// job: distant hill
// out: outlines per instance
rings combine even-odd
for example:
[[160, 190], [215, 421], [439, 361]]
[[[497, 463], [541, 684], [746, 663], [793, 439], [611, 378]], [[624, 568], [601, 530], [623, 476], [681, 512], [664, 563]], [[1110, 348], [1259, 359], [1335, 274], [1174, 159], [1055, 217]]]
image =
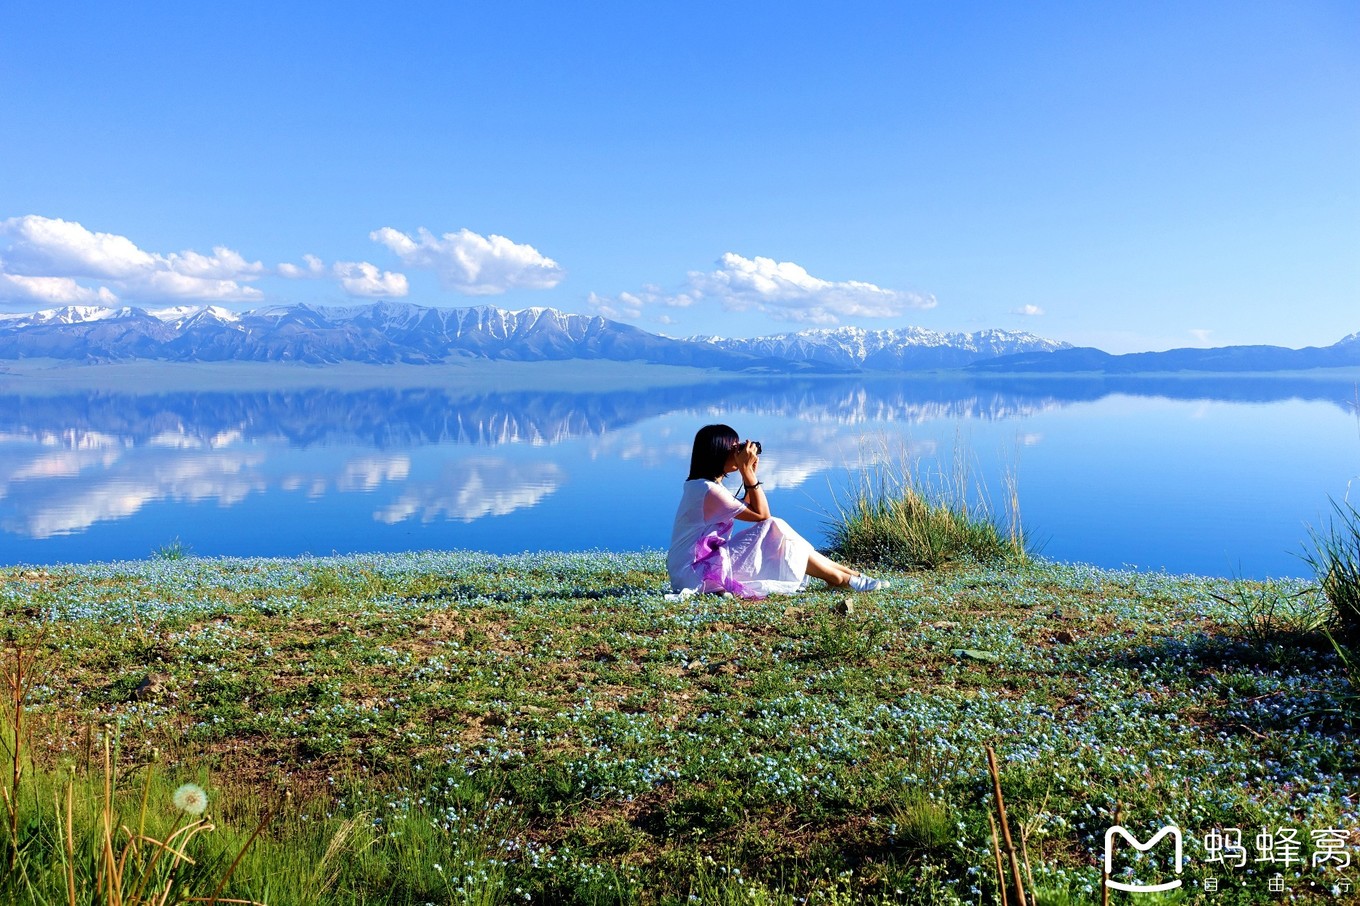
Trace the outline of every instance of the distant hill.
[[1024, 353], [1002, 356], [969, 364], [966, 370], [979, 374], [1098, 373], [1116, 375], [1146, 374], [1174, 372], [1238, 373], [1291, 371], [1335, 367], [1360, 366], [1360, 332], [1344, 338], [1331, 346], [1296, 349], [1265, 345], [1233, 346], [1210, 348], [1184, 348], [1165, 351], [1115, 355], [1090, 347], [1071, 348], [1042, 353]]

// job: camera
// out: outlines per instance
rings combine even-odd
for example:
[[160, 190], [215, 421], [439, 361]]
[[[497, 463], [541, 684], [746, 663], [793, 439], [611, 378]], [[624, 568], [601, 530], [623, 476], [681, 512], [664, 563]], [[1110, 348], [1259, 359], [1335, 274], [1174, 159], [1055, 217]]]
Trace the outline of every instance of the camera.
[[763, 454], [763, 449], [761, 441], [751, 441], [756, 451], [757, 455]]

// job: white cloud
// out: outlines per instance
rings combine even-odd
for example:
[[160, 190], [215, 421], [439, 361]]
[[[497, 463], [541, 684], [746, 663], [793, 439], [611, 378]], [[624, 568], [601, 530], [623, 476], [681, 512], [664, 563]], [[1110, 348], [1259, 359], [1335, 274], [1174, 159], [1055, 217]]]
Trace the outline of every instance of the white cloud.
[[106, 287], [91, 288], [82, 285], [70, 277], [31, 277], [0, 273], [0, 300], [62, 306], [69, 305], [109, 305], [117, 303], [118, 297]]
[[[269, 268], [225, 246], [215, 246], [209, 254], [192, 250], [164, 253], [143, 250], [126, 236], [89, 230], [78, 222], [33, 215], [0, 219], [0, 303], [49, 306], [193, 302], [259, 302], [265, 295], [249, 283], [267, 275], [293, 279], [334, 277], [348, 295], [369, 298], [400, 298], [410, 293], [407, 276], [367, 262], [343, 261], [328, 265], [316, 255], [304, 255], [301, 263], [284, 262]], [[559, 285], [565, 273], [557, 263], [531, 247], [498, 235], [482, 236], [467, 229], [437, 236], [422, 227], [413, 237], [387, 226], [369, 235], [395, 253], [406, 265], [434, 270], [445, 286], [469, 295], [493, 295], [513, 289], [547, 289]]]
[[1214, 331], [1211, 329], [1191, 329], [1188, 333], [1200, 344], [1208, 344]]
[[6, 272], [32, 276], [57, 276], [119, 279], [135, 277], [156, 266], [155, 257], [139, 248], [125, 237], [107, 233], [91, 232], [78, 223], [32, 215], [0, 221], [0, 240], [4, 240], [4, 259]]
[[642, 316], [644, 306], [637, 296], [626, 292], [620, 294], [616, 297], [603, 297], [591, 291], [587, 298], [587, 305], [602, 317], [615, 320], [636, 320]]
[[316, 256], [308, 254], [303, 256], [304, 265], [300, 266], [290, 263], [282, 263], [277, 266], [278, 275], [291, 279], [312, 278], [324, 276], [327, 272], [324, 262]]
[[263, 293], [252, 287], [242, 286], [233, 280], [198, 277], [167, 270], [155, 270], [133, 283], [127, 281], [122, 284], [125, 294], [133, 299], [214, 301], [257, 301], [263, 299]]
[[337, 262], [333, 267], [333, 272], [340, 280], [342, 288], [350, 295], [371, 298], [405, 297], [409, 290], [407, 278], [403, 274], [385, 271], [380, 272], [376, 266], [367, 262]]
[[[240, 282], [254, 280], [265, 271], [260, 262], [248, 262], [237, 251], [218, 245], [209, 256], [190, 250], [162, 255], [142, 250], [128, 238], [114, 234], [90, 231], [78, 223], [33, 214], [0, 221], [0, 298], [11, 301], [67, 304], [116, 301], [120, 297], [131, 301], [158, 300], [255, 301], [263, 298], [263, 293]], [[97, 282], [92, 286], [77, 282], [82, 279]]]
[[549, 289], [559, 285], [565, 272], [554, 260], [543, 255], [527, 244], [518, 244], [498, 234], [485, 237], [466, 229], [437, 236], [422, 227], [414, 238], [389, 226], [370, 232], [370, 238], [391, 250], [407, 266], [434, 270], [444, 286], [466, 295], [495, 295], [514, 289]]
[[692, 272], [689, 276], [689, 295], [716, 297], [730, 310], [759, 310], [783, 320], [821, 324], [834, 324], [849, 318], [884, 318], [898, 316], [910, 309], [924, 309], [936, 306], [935, 298], [882, 288], [870, 283], [858, 281], [832, 282], [812, 276], [801, 265], [760, 257], [749, 259], [730, 252], [723, 255], [716, 270], [706, 273]]
[[[587, 305], [603, 317], [622, 320], [639, 319], [646, 310], [660, 307], [671, 308], [686, 308], [698, 301], [697, 296], [687, 292], [667, 294], [658, 286], [649, 283], [636, 293], [622, 292], [616, 297], [601, 296], [593, 292], [588, 294]], [[674, 323], [674, 319], [669, 314], [652, 314], [652, 320], [664, 324]]]
[[187, 277], [209, 279], [225, 279], [250, 278], [261, 274], [264, 269], [260, 262], [248, 262], [236, 251], [220, 246], [215, 246], [211, 256], [206, 256], [191, 250], [167, 255], [164, 260], [172, 272]]
[[277, 275], [290, 279], [313, 279], [330, 275], [338, 279], [343, 290], [350, 296], [387, 299], [405, 297], [409, 292], [409, 284], [406, 276], [401, 273], [381, 270], [374, 264], [367, 262], [337, 262], [329, 267], [316, 255], [303, 255], [303, 265], [283, 262], [276, 267]]
[[717, 300], [729, 311], [760, 311], [778, 320], [831, 326], [847, 320], [896, 317], [912, 309], [932, 309], [937, 303], [933, 296], [888, 289], [862, 281], [830, 281], [813, 276], [799, 264], [760, 257], [749, 259], [731, 252], [723, 254], [712, 272], [690, 272], [685, 285], [679, 292], [667, 294], [652, 285], [637, 293], [622, 293], [615, 297], [602, 297], [592, 293], [587, 302], [604, 316], [638, 318], [649, 306], [688, 307], [703, 299]]
[[1024, 316], [1041, 316], [1045, 314], [1044, 309], [1039, 306], [1032, 304], [1027, 304], [1010, 312], [1013, 314]]

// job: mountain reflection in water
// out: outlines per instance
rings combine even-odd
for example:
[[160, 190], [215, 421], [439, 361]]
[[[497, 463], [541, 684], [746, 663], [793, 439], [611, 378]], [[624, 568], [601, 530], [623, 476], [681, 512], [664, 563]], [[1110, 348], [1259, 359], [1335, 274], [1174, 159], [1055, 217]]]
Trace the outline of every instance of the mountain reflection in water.
[[[1203, 494], [1240, 496], [1242, 487], [1214, 488], [1214, 480], [1281, 483], [1266, 440], [1271, 416], [1308, 428], [1305, 454], [1317, 460], [1293, 465], [1313, 481], [1271, 507], [1293, 507], [1278, 543], [1297, 549], [1298, 522], [1312, 517], [1360, 471], [1360, 457], [1332, 438], [1354, 421], [1355, 385], [1341, 380], [1268, 378], [758, 378], [728, 374], [700, 384], [573, 393], [567, 391], [463, 392], [451, 387], [142, 393], [98, 391], [27, 395], [10, 388], [0, 398], [0, 563], [139, 558], [178, 536], [200, 555], [287, 555], [308, 552], [465, 547], [499, 551], [663, 546], [696, 427], [721, 420], [766, 443], [762, 474], [779, 510], [814, 535], [860, 468], [906, 458], [935, 462], [961, 446], [981, 482], [998, 491], [1004, 472], [1018, 470], [1026, 520], [1049, 540], [1047, 556], [1223, 573], [1232, 553], [1212, 541], [1198, 554], [1143, 548], [1098, 556], [1065, 535], [1078, 520], [1054, 500], [1077, 496], [1088, 517], [1080, 536], [1120, 521], [1109, 510], [1162, 511], [1166, 527], [1142, 518], [1134, 535], [1185, 547], [1176, 504], [1187, 480]], [[1185, 422], [1208, 404], [1225, 421], [1202, 437]], [[1268, 525], [1279, 514], [1244, 510], [1237, 517]], [[1264, 569], [1243, 562], [1243, 573], [1281, 572], [1277, 557]], [[1146, 447], [1148, 461], [1125, 462], [1131, 447]], [[1254, 462], [1268, 471], [1244, 478]], [[1059, 514], [1046, 524], [1034, 514]]]

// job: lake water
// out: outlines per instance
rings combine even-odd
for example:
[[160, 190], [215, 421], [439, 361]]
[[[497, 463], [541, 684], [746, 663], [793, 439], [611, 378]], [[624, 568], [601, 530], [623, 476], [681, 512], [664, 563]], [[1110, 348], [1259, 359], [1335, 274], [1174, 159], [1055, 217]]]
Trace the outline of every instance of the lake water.
[[1308, 574], [1301, 557], [1310, 524], [1320, 525], [1329, 512], [1328, 498], [1360, 500], [1360, 434], [1354, 379], [1043, 379], [1015, 380], [709, 377], [689, 383], [572, 392], [571, 369], [559, 369], [558, 389], [509, 391], [441, 386], [176, 392], [85, 390], [31, 392], [16, 380], [0, 387], [0, 564], [41, 564], [145, 557], [177, 538], [197, 555], [224, 556], [468, 548], [493, 552], [662, 548], [666, 542], [695, 429], [720, 420], [764, 444], [762, 475], [774, 511], [820, 542], [826, 522], [864, 468], [938, 475], [962, 463], [1004, 515], [1009, 475], [1015, 480], [1024, 525], [1047, 557], [1117, 567], [1257, 577]]

